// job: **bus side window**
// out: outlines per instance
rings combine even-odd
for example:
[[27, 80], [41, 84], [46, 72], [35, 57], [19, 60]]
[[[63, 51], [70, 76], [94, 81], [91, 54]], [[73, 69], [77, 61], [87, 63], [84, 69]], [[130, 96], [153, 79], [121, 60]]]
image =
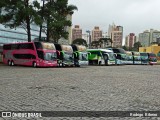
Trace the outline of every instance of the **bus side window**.
[[101, 56], [101, 53], [99, 52], [96, 54], [99, 56]]
[[121, 55], [119, 54], [117, 54], [116, 58], [119, 59], [121, 59]]
[[38, 57], [42, 59], [44, 59], [44, 53], [41, 51], [37, 51]]

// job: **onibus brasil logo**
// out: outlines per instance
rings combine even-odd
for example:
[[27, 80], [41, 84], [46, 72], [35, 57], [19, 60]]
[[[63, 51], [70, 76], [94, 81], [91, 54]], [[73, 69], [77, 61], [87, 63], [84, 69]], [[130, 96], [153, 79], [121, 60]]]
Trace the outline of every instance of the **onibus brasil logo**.
[[42, 114], [39, 112], [1, 112], [1, 117], [4, 118], [10, 118], [8, 117], [12, 118], [10, 117], [16, 118], [14, 117], [25, 118], [38, 118], [42, 117]]

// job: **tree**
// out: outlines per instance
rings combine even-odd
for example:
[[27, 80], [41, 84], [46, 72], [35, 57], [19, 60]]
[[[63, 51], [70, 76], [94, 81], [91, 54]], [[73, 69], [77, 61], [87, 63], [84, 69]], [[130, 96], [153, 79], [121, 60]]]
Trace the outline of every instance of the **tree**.
[[128, 51], [130, 49], [128, 47], [124, 45], [125, 46], [122, 46], [123, 49]]
[[73, 10], [77, 10], [77, 7], [73, 5], [68, 5], [68, 0], [57, 0], [56, 2], [53, 0], [48, 0], [50, 1], [46, 4], [45, 5], [44, 12], [45, 12], [44, 16], [44, 20], [47, 25], [47, 27], [45, 27], [45, 28], [47, 32], [47, 40], [48, 42], [50, 37], [53, 38], [54, 42], [57, 43], [58, 43], [58, 40], [62, 37], [66, 39], [68, 38], [68, 32], [66, 31], [66, 27], [69, 26], [71, 26], [71, 21], [66, 19], [68, 14], [73, 14]]
[[86, 40], [79, 38], [77, 39], [75, 39], [72, 43], [72, 44], [83, 45], [87, 47], [88, 46]]
[[0, 23], [4, 25], [6, 26], [4, 27], [17, 28], [18, 26], [22, 26], [26, 31], [28, 36], [28, 42], [32, 41], [31, 40], [30, 24], [35, 21], [36, 18], [37, 20], [37, 13], [36, 9], [39, 9], [40, 5], [37, 1], [38, 0], [35, 0], [31, 2], [28, 1], [30, 0], [1, 0], [0, 3]]
[[136, 42], [135, 41], [134, 46], [132, 50], [139, 51], [139, 47], [143, 47], [142, 46], [140, 42]]
[[97, 48], [101, 45], [100, 41], [92, 41], [91, 44], [92, 49], [93, 48]]

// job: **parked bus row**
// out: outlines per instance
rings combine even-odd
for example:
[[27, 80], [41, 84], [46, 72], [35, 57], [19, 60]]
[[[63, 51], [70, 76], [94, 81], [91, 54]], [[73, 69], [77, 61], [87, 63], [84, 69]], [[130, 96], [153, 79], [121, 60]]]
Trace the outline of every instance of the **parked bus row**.
[[157, 59], [155, 54], [153, 53], [148, 53], [142, 52], [144, 53], [140, 52], [130, 51], [125, 51], [124, 49], [120, 48], [109, 48], [107, 49], [111, 50], [116, 54], [117, 64], [124, 64], [128, 65], [126, 64], [132, 64], [130, 65], [135, 64], [139, 65], [138, 64], [142, 65], [153, 64], [157, 64]]
[[8, 66], [20, 65], [38, 67], [54, 67], [61, 66], [59, 67], [72, 66], [79, 67], [85, 65], [116, 65], [135, 64], [156, 64], [157, 60], [156, 61], [156, 56], [152, 53], [142, 53], [136, 52], [126, 51], [120, 48], [97, 49], [88, 49], [87, 50], [85, 46], [73, 45], [65, 45], [49, 43], [41, 42], [26, 42], [22, 43], [18, 43], [4, 44], [3, 47], [3, 61], [4, 63], [10, 65]]
[[75, 66], [79, 67], [82, 65], [88, 65], [88, 54], [86, 51], [86, 47], [82, 46], [70, 45], [63, 45], [50, 43], [40, 42], [25, 42], [21, 43], [17, 43], [7, 44], [3, 45], [3, 61], [4, 63], [10, 65], [8, 66], [20, 65], [38, 67], [45, 67], [68, 66]]

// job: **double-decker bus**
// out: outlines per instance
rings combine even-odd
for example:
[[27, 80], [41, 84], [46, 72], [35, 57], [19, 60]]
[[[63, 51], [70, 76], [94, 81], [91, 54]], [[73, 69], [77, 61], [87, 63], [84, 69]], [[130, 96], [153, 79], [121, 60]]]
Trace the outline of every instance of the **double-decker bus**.
[[21, 43], [17, 43], [5, 44], [3, 46], [3, 61], [4, 63], [10, 65], [8, 66], [21, 65], [27, 66], [40, 67], [48, 67], [57, 66], [57, 52], [56, 52], [54, 44], [50, 43], [38, 42], [25, 42]]
[[81, 45], [71, 45], [74, 52], [74, 63], [76, 67], [79, 67], [83, 65], [84, 67], [84, 65], [88, 65], [88, 52], [86, 51], [86, 47]]
[[134, 64], [133, 59], [133, 53], [130, 51], [126, 51], [126, 60], [125, 64]]
[[140, 52], [141, 59], [141, 63], [142, 65], [146, 65], [149, 64], [149, 60], [148, 53], [142, 52]]
[[140, 53], [138, 52], [133, 51], [132, 53], [133, 57], [133, 64], [142, 64], [141, 57]]
[[111, 50], [101, 49], [87, 49], [87, 52], [91, 53], [90, 54], [88, 58], [90, 66], [91, 65], [115, 65], [116, 63], [116, 59], [115, 55]]
[[152, 53], [148, 53], [149, 63], [150, 65], [157, 64], [157, 59], [156, 54]]
[[58, 65], [62, 67], [67, 66], [74, 66], [74, 63], [73, 50], [71, 46], [72, 45], [64, 45], [58, 44], [54, 44], [56, 48], [56, 50], [60, 51], [60, 53], [57, 58], [58, 58]]
[[127, 60], [126, 55], [126, 51], [124, 49], [120, 48], [107, 48], [108, 50], [112, 50], [116, 55], [116, 64], [119, 65], [127, 63], [126, 62], [126, 58]]

